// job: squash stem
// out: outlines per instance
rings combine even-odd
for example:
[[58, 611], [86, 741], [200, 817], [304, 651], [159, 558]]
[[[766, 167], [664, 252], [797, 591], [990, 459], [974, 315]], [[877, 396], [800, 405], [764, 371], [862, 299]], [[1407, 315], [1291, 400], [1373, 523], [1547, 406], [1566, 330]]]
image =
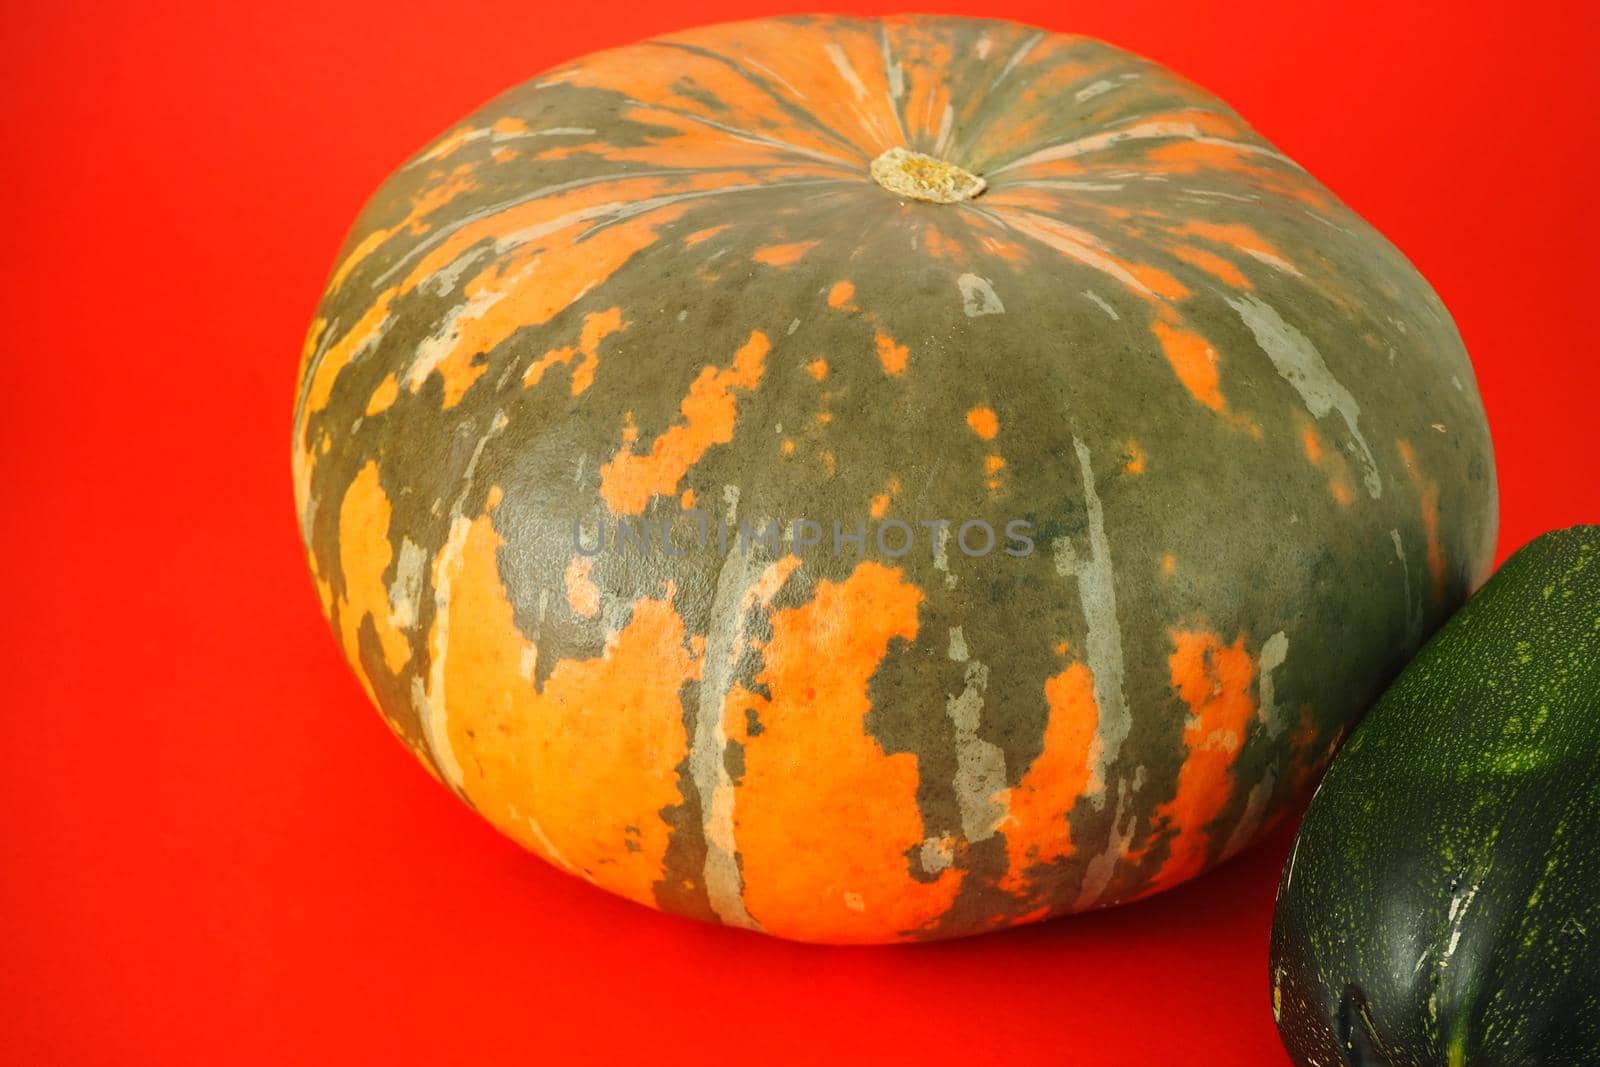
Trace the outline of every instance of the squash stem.
[[969, 200], [983, 192], [987, 185], [984, 179], [944, 160], [900, 147], [893, 147], [879, 155], [870, 165], [870, 175], [877, 184], [898, 196], [934, 203], [949, 204]]

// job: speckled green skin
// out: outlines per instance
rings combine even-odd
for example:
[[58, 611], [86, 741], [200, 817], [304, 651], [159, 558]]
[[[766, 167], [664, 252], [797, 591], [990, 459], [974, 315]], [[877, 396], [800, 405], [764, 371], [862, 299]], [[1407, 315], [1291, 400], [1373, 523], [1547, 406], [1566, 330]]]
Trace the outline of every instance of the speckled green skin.
[[1297, 1063], [1308, 1065], [1600, 1064], [1600, 526], [1582, 526], [1544, 535], [1519, 551], [1418, 656], [1357, 729], [1334, 763], [1307, 812], [1280, 890], [1271, 950], [1274, 998], [1281, 1036]]

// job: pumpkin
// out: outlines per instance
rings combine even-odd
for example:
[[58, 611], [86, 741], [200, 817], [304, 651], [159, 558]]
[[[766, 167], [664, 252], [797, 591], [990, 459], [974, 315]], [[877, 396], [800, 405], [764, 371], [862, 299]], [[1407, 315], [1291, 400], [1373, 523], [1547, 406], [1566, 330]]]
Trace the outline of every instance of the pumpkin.
[[1135, 899], [1181, 883], [1244, 847], [1300, 798], [1340, 734], [1487, 570], [1496, 526], [1496, 490], [1485, 419], [1462, 343], [1439, 299], [1397, 251], [1221, 102], [1159, 66], [1098, 42], [998, 21], [793, 17], [701, 28], [582, 58], [494, 99], [409, 160], [374, 195], [347, 238], [306, 341], [295, 412], [293, 466], [299, 517], [320, 601], [351, 665], [396, 734], [449, 790], [530, 851], [606, 889], [654, 907], [794, 939], [847, 943], [952, 937]]

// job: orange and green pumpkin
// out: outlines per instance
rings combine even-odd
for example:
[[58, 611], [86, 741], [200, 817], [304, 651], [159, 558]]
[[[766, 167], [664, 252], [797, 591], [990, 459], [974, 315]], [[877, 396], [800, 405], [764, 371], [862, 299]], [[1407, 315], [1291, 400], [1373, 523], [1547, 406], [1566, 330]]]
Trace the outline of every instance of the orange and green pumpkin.
[[990, 20], [798, 17], [703, 28], [585, 57], [500, 97], [441, 136], [382, 185], [347, 238], [308, 338], [294, 416], [294, 488], [317, 590], [350, 662], [393, 729], [443, 783], [494, 825], [547, 860], [614, 892], [671, 911], [810, 941], [867, 942], [963, 935], [1137, 898], [1181, 883], [1246, 845], [1297, 799], [1340, 734], [1487, 570], [1497, 521], [1492, 452], [1469, 361], [1445, 308], [1398, 251], [1221, 103], [1159, 66], [1098, 42]]

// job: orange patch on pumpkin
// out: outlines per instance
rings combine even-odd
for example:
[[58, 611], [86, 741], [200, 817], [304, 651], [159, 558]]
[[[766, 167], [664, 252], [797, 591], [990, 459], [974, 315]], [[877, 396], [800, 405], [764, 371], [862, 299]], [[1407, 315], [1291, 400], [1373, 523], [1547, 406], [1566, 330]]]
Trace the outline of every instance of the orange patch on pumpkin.
[[747, 392], [759, 385], [770, 344], [765, 334], [756, 330], [738, 351], [731, 366], [721, 369], [709, 366], [702, 369], [679, 407], [684, 419], [658, 436], [648, 454], [636, 454], [626, 434], [620, 451], [601, 468], [600, 494], [615, 515], [639, 515], [653, 496], [676, 493], [680, 480], [711, 447], [731, 441], [737, 414], [736, 392]]
[[998, 494], [1004, 484], [1001, 473], [1007, 465], [1004, 457], [997, 453], [989, 453], [984, 457], [985, 485], [986, 489], [992, 494]]
[[855, 286], [850, 281], [839, 281], [832, 286], [827, 295], [827, 303], [833, 308], [843, 310], [855, 310], [853, 300], [855, 293]]
[[970, 410], [966, 416], [967, 425], [983, 440], [992, 440], [999, 432], [999, 422], [996, 414], [989, 406], [978, 406]]
[[665, 204], [601, 231], [574, 247], [573, 240], [591, 228], [594, 217], [615, 203], [647, 201], [666, 194], [713, 190], [746, 181], [750, 175], [735, 172], [697, 176], [671, 183], [659, 177], [622, 177], [515, 204], [463, 225], [421, 258], [397, 288], [406, 294], [489, 239], [497, 241], [517, 234], [542, 233], [492, 262], [484, 273], [512, 274], [549, 251], [569, 270], [574, 259], [580, 266], [586, 257], [608, 277], [613, 268], [607, 267], [611, 245], [597, 247], [592, 243], [612, 230], [624, 229], [636, 240], [646, 230], [654, 240], [654, 229], [683, 215], [687, 204]]
[[360, 633], [363, 620], [370, 617], [379, 640], [383, 660], [391, 673], [397, 673], [412, 657], [407, 635], [398, 627], [383, 576], [395, 557], [389, 538], [391, 504], [381, 485], [377, 461], [369, 461], [347, 487], [339, 508], [339, 566], [345, 592], [336, 605], [338, 627], [346, 657], [374, 702], [376, 696], [360, 654]]
[[369, 417], [379, 414], [391, 406], [399, 396], [398, 381], [395, 374], [391, 371], [380, 383], [371, 396], [364, 411], [364, 415]]
[[1197, 236], [1250, 253], [1288, 263], [1282, 253], [1251, 226], [1238, 223], [1225, 224], [1193, 220], [1186, 222], [1178, 231], [1182, 233]]
[[1136, 440], [1128, 440], [1126, 447], [1127, 459], [1121, 469], [1123, 474], [1138, 475], [1144, 473], [1147, 465], [1147, 456]]
[[1152, 880], [1149, 892], [1157, 892], [1195, 875], [1204, 867], [1209, 843], [1207, 828], [1225, 807], [1233, 789], [1232, 769], [1256, 709], [1252, 688], [1256, 673], [1256, 662], [1246, 650], [1243, 635], [1227, 646], [1212, 632], [1173, 631], [1174, 651], [1168, 661], [1172, 684], [1190, 711], [1182, 738], [1188, 753], [1178, 775], [1175, 796], [1156, 811], [1156, 825], [1173, 828], [1168, 857]]
[[537, 152], [532, 158], [539, 161], [560, 161], [568, 159], [580, 154], [596, 154], [601, 145], [592, 143], [557, 146]]
[[530, 677], [537, 649], [521, 635], [496, 563], [502, 540], [487, 515], [471, 522], [456, 554], [443, 553], [434, 579], [451, 589], [448, 605], [431, 635], [436, 685], [428, 694], [445, 723], [464, 795], [488, 820], [529, 849], [613, 892], [653, 906], [670, 832], [661, 811], [683, 802], [676, 769], [688, 752], [679, 690], [699, 675], [700, 665], [668, 590], [662, 599], [638, 599], [623, 630], [609, 634], [599, 657], [558, 661], [540, 689]]
[[987, 252], [1009, 263], [1017, 263], [1026, 258], [1026, 254], [1021, 245], [1016, 242], [992, 236], [986, 236], [979, 242]]
[[1252, 283], [1234, 264], [1220, 256], [1202, 249], [1186, 245], [1178, 245], [1171, 250], [1175, 257], [1209, 274], [1234, 288], [1245, 290], [1253, 288]]
[[1273, 245], [1251, 227], [1237, 223], [1229, 224], [1211, 223], [1192, 220], [1171, 232], [1197, 236], [1237, 250], [1288, 273], [1299, 275], [1300, 271]]
[[752, 255], [753, 260], [764, 265], [781, 268], [789, 266], [797, 262], [808, 252], [820, 244], [819, 240], [806, 241], [767, 246], [756, 250]]
[[879, 360], [885, 372], [891, 375], [900, 375], [904, 370], [909, 358], [909, 348], [905, 345], [897, 343], [888, 335], [880, 331], [875, 334], [875, 343]]
[[900, 493], [902, 485], [898, 478], [891, 478], [883, 492], [875, 495], [872, 499], [869, 510], [872, 518], [882, 518], [887, 512], [892, 502], [893, 497]]
[[809, 362], [806, 366], [807, 372], [816, 380], [820, 382], [826, 378], [829, 372], [829, 365], [825, 359], [818, 358]]
[[1326, 448], [1314, 426], [1302, 416], [1301, 433], [1302, 448], [1311, 464], [1327, 473], [1330, 493], [1341, 507], [1348, 507], [1355, 501], [1355, 494], [1351, 480], [1348, 461], [1338, 450]]
[[1207, 170], [1219, 170], [1250, 174], [1265, 174], [1263, 170], [1252, 162], [1249, 154], [1229, 146], [1190, 140], [1183, 140], [1160, 145], [1149, 150], [1145, 157], [1151, 171], [1158, 174], [1189, 174]]
[[[708, 194], [753, 180], [752, 174], [733, 170], [683, 175], [670, 181], [657, 177], [621, 177], [522, 202], [462, 225], [426, 254], [388, 295], [404, 295], [455, 264], [487, 241], [500, 242], [517, 235], [539, 235], [516, 243], [466, 283], [467, 303], [440, 344], [471, 346], [468, 361], [501, 331], [545, 322], [606, 280], [638, 251], [655, 242], [659, 230], [682, 216], [690, 207], [688, 202], [664, 203], [597, 230], [593, 223], [622, 203], [650, 202], [666, 195]], [[425, 371], [445, 355], [433, 354]], [[421, 384], [416, 377], [407, 383], [413, 390]]]
[[1142, 264], [1126, 264], [1126, 268], [1129, 274], [1137, 280], [1139, 284], [1163, 299], [1172, 300], [1184, 300], [1190, 295], [1190, 291], [1172, 275], [1153, 266]]
[[1042, 750], [1029, 767], [1017, 787], [1004, 794], [1007, 812], [998, 829], [1004, 834], [1009, 867], [1000, 884], [1006, 891], [1020, 896], [1028, 889], [1028, 868], [1046, 865], [1072, 854], [1074, 850], [1068, 816], [1090, 783], [1092, 757], [1096, 747], [1099, 716], [1090, 669], [1076, 662], [1046, 681], [1044, 691], [1049, 710]]
[[305, 418], [320, 411], [329, 403], [334, 385], [339, 375], [352, 360], [380, 337], [388, 319], [388, 311], [393, 295], [387, 291], [374, 300], [361, 317], [343, 336], [324, 351], [312, 375], [305, 402]]
[[1302, 445], [1307, 457], [1313, 465], [1320, 466], [1323, 452], [1323, 447], [1319, 436], [1312, 425], [1306, 423], [1302, 428], [1301, 437]]
[[1044, 214], [1039, 217], [1051, 218], [1061, 211], [1062, 201], [1060, 194], [1054, 191], [1038, 188], [1020, 188], [1014, 187], [1001, 192], [997, 191], [985, 198], [991, 208], [1023, 209]]
[[576, 396], [585, 391], [592, 383], [598, 364], [598, 347], [605, 338], [625, 328], [620, 308], [614, 307], [605, 311], [586, 314], [578, 345], [552, 349], [531, 364], [524, 373], [522, 380], [524, 387], [530, 387], [539, 383], [547, 369], [556, 364], [568, 364], [580, 354], [584, 357], [572, 374], [570, 386], [571, 395]]
[[1433, 593], [1436, 601], [1442, 600], [1446, 590], [1448, 566], [1440, 537], [1439, 511], [1440, 491], [1437, 483], [1425, 477], [1418, 466], [1415, 452], [1408, 441], [1398, 440], [1397, 446], [1403, 462], [1420, 496], [1422, 517], [1427, 540], [1427, 557], [1433, 585]]
[[924, 232], [924, 247], [928, 254], [934, 257], [949, 260], [956, 259], [959, 253], [959, 247], [955, 241], [947, 237], [935, 226], [929, 223]]
[[[479, 358], [525, 326], [542, 325], [611, 276], [636, 253], [654, 243], [659, 229], [684, 214], [688, 205], [672, 203], [595, 232], [582, 211], [570, 215], [571, 222], [497, 260], [469, 280], [464, 289], [466, 299], [441, 332], [423, 341], [408, 377], [409, 388], [415, 393], [431, 373], [440, 373], [444, 383], [444, 408], [453, 407], [488, 368]], [[406, 284], [420, 283], [423, 268], [419, 267]], [[593, 233], [580, 243], [576, 238]]]
[[1164, 355], [1183, 386], [1195, 400], [1211, 410], [1221, 412], [1226, 404], [1220, 389], [1220, 377], [1215, 350], [1204, 337], [1186, 328], [1159, 319], [1150, 326], [1161, 346]]
[[684, 245], [692, 247], [710, 239], [729, 228], [729, 224], [719, 224], [694, 231], [684, 238]]
[[747, 910], [771, 933], [787, 937], [842, 943], [887, 940], [927, 925], [950, 907], [962, 880], [962, 872], [948, 868], [927, 882], [912, 875], [909, 863], [926, 834], [917, 804], [918, 758], [910, 753], [887, 753], [866, 730], [870, 683], [893, 643], [915, 639], [922, 593], [897, 570], [868, 560], [842, 582], [820, 581], [810, 602], [772, 613], [758, 681], [771, 696], [742, 691], [725, 716], [730, 737], [744, 748], [744, 773], [735, 790], [734, 821]]

